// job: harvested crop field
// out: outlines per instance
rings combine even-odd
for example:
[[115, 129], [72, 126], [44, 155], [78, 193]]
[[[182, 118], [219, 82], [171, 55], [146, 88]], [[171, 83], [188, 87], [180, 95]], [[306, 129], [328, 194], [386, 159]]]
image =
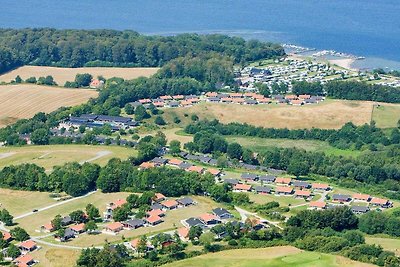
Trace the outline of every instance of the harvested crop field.
[[166, 116], [170, 116], [171, 119], [177, 116], [183, 120], [185, 114], [197, 114], [202, 119], [210, 119], [215, 118], [219, 120], [223, 123], [237, 122], [246, 123], [257, 126], [279, 128], [299, 129], [304, 128], [311, 128], [336, 129], [350, 121], [357, 125], [359, 125], [370, 122], [373, 102], [361, 101], [327, 100], [321, 103], [313, 105], [298, 106], [280, 105], [276, 104], [252, 106], [248, 105], [226, 104], [203, 103], [187, 108], [179, 108], [166, 110]]
[[14, 122], [19, 119], [24, 118], [29, 118], [38, 112], [51, 112], [62, 106], [75, 106], [86, 102], [91, 98], [97, 97], [98, 93], [97, 91], [90, 89], [68, 89], [53, 87], [35, 85], [25, 84], [20, 84], [18, 85], [8, 85], [0, 86], [0, 127], [3, 127]]
[[74, 81], [76, 74], [90, 73], [94, 78], [101, 75], [106, 78], [118, 77], [126, 79], [132, 79], [137, 78], [143, 76], [148, 77], [156, 73], [159, 68], [127, 68], [105, 67], [95, 67], [73, 68], [59, 68], [55, 67], [35, 66], [24, 66], [4, 74], [0, 76], [0, 82], [9, 82], [14, 79], [18, 75], [24, 80], [30, 77], [34, 77], [38, 78], [42, 76], [44, 77], [50, 75], [54, 78], [58, 85], [64, 85], [66, 81]]

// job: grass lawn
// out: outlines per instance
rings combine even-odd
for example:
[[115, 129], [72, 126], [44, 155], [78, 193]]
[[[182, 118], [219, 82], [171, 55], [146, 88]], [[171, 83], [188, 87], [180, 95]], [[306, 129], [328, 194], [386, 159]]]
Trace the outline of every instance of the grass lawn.
[[264, 204], [268, 202], [274, 201], [279, 202], [282, 206], [295, 205], [304, 204], [306, 200], [295, 198], [292, 196], [277, 196], [273, 194], [261, 194], [249, 193], [249, 196], [250, 200], [258, 204]]
[[[210, 199], [205, 197], [195, 196], [191, 196], [198, 204], [194, 206], [167, 211], [166, 216], [164, 218], [164, 222], [153, 227], [143, 227], [133, 230], [125, 230], [116, 236], [105, 234], [91, 235], [83, 234], [76, 238], [66, 243], [68, 245], [85, 247], [92, 246], [100, 246], [104, 244], [106, 239], [109, 242], [121, 241], [123, 237], [130, 239], [132, 239], [138, 236], [145, 235], [149, 236], [158, 233], [176, 229], [183, 227], [180, 220], [198, 216], [204, 213], [211, 212], [214, 207], [220, 206]], [[60, 243], [51, 237], [45, 239], [46, 241], [58, 244]], [[104, 210], [105, 206], [104, 208], [99, 210]]]
[[376, 122], [376, 126], [382, 128], [388, 128], [397, 127], [397, 123], [400, 119], [400, 105], [383, 103], [378, 107], [374, 107], [372, 119]]
[[400, 239], [389, 238], [377, 237], [371, 236], [367, 236], [366, 239], [366, 243], [369, 244], [375, 244], [380, 245], [386, 250], [392, 251], [393, 252], [398, 256], [400, 256]]
[[[33, 163], [43, 167], [47, 170], [51, 170], [53, 166], [60, 165], [69, 162], [76, 161], [80, 162], [93, 159], [98, 155], [98, 158], [90, 162], [105, 165], [108, 161], [108, 160], [114, 157], [118, 157], [124, 159], [137, 154], [136, 150], [130, 148], [115, 146], [71, 145], [49, 145], [45, 146], [34, 146], [12, 147], [0, 147], [0, 168], [11, 165], [16, 165], [24, 163]], [[99, 156], [103, 152], [104, 156]]]
[[273, 267], [284, 266], [302, 267], [311, 266], [315, 267], [356, 266], [364, 267], [372, 265], [357, 262], [338, 256], [312, 252], [306, 252], [290, 246], [283, 247], [276, 247], [257, 249], [245, 249], [224, 251], [216, 253], [208, 254], [186, 260], [165, 265], [167, 267], [206, 267], [211, 266], [228, 267], [250, 267], [269, 266]]
[[33, 209], [43, 207], [56, 203], [56, 201], [49, 197], [49, 193], [43, 192], [22, 191], [16, 190], [4, 189], [0, 189], [0, 198], [1, 208], [7, 209], [13, 216], [17, 216], [24, 213], [32, 211]]
[[52, 248], [44, 246], [42, 249], [36, 251], [30, 254], [34, 259], [39, 261], [39, 264], [35, 265], [39, 267], [41, 266], [52, 267], [71, 267], [76, 265], [76, 261], [80, 254], [80, 250], [73, 250], [69, 249], [57, 248], [52, 247]]
[[259, 152], [266, 150], [272, 147], [289, 148], [294, 148], [303, 149], [308, 151], [323, 152], [327, 154], [333, 155], [352, 156], [356, 157], [362, 153], [361, 151], [344, 150], [340, 149], [330, 146], [327, 142], [315, 140], [301, 140], [281, 139], [250, 137], [228, 136], [227, 139], [228, 142], [236, 142], [249, 149]]
[[117, 193], [113, 193], [105, 194], [98, 191], [90, 196], [72, 201], [67, 203], [63, 205], [58, 206], [39, 212], [27, 217], [20, 219], [15, 221], [19, 226], [27, 230], [30, 234], [34, 236], [39, 236], [44, 234], [36, 232], [43, 225], [50, 222], [55, 216], [59, 214], [64, 216], [69, 214], [71, 212], [79, 209], [84, 210], [87, 204], [91, 203], [97, 207], [98, 207], [101, 213], [105, 210], [107, 204], [118, 199], [126, 198], [130, 194], [123, 192]]

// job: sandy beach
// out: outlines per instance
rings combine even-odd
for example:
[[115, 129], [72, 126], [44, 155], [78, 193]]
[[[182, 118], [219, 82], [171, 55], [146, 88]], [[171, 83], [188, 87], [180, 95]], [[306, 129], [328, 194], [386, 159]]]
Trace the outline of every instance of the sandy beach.
[[349, 58], [345, 58], [341, 59], [329, 60], [330, 63], [346, 69], [348, 69], [356, 71], [357, 69], [352, 67], [351, 65], [355, 62], [355, 59]]

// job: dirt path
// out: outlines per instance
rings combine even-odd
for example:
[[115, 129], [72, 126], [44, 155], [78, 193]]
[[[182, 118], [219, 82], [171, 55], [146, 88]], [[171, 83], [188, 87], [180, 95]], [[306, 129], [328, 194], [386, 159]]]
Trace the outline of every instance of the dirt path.
[[101, 151], [96, 153], [96, 156], [86, 160], [80, 162], [80, 164], [84, 164], [86, 162], [91, 162], [101, 158], [110, 154], [112, 154], [112, 152], [110, 151]]

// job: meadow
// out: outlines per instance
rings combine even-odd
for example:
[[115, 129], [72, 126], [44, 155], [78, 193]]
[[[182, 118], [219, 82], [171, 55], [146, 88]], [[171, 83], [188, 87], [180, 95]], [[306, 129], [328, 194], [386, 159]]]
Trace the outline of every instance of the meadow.
[[400, 256], [400, 239], [388, 238], [371, 236], [367, 236], [366, 239], [366, 243], [369, 244], [376, 244], [381, 246], [386, 250], [394, 252], [397, 256]]
[[386, 104], [381, 104], [377, 107], [374, 107], [372, 119], [377, 122], [376, 123], [377, 127], [384, 128], [386, 128], [397, 127], [400, 120], [400, 105], [393, 104], [389, 104], [385, 103]]
[[303, 267], [307, 266], [320, 267], [352, 266], [362, 267], [373, 266], [373, 265], [357, 262], [338, 256], [312, 252], [306, 252], [290, 246], [285, 246], [281, 247], [276, 247], [256, 249], [245, 249], [224, 251], [200, 256], [186, 260], [180, 261], [165, 265], [167, 267], [205, 267], [209, 266], [230, 267], [252, 267], [269, 266], [273, 267], [277, 266], [290, 266]]
[[24, 80], [30, 77], [37, 77], [35, 78], [44, 77], [49, 75], [53, 76], [54, 80], [58, 85], [63, 86], [66, 81], [74, 81], [76, 74], [88, 73], [95, 77], [102, 76], [107, 79], [114, 77], [119, 77], [125, 79], [134, 79], [142, 76], [147, 77], [151, 76], [157, 72], [159, 68], [128, 68], [106, 67], [94, 67], [72, 68], [60, 68], [56, 67], [36, 66], [23, 66], [0, 76], [0, 82], [5, 82], [9, 83], [18, 75]]
[[74, 161], [81, 162], [89, 161], [101, 165], [105, 165], [111, 158], [115, 157], [123, 159], [127, 159], [128, 157], [136, 155], [137, 151], [131, 148], [116, 146], [105, 146], [83, 145], [57, 145], [37, 146], [31, 145], [33, 146], [13, 147], [0, 147], [0, 169], [10, 165], [16, 165], [26, 163], [33, 163], [43, 167], [49, 172], [54, 166]]
[[54, 87], [26, 84], [19, 84], [17, 85], [4, 85], [0, 86], [0, 127], [3, 127], [23, 118], [30, 118], [38, 112], [44, 112], [49, 113], [63, 106], [73, 106], [85, 103], [91, 98], [97, 97], [98, 93], [97, 91], [90, 89], [70, 89]]

